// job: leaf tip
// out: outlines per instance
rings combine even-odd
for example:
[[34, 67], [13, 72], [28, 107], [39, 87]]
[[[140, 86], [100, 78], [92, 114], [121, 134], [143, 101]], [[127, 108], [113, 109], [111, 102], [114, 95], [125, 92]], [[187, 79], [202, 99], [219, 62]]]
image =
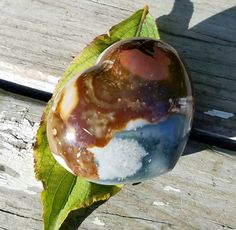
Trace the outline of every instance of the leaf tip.
[[149, 6], [147, 5], [145, 5], [143, 9], [144, 12], [148, 13], [149, 11]]

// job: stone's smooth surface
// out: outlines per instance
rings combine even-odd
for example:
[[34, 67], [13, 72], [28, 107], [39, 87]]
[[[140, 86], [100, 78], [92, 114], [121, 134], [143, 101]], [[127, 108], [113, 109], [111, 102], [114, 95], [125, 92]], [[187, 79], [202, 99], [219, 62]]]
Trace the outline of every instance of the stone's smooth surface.
[[156, 40], [135, 38], [114, 44], [103, 53], [99, 59], [97, 65], [74, 77], [61, 91], [57, 96], [48, 117], [47, 132], [50, 147], [57, 160], [60, 155], [73, 173], [98, 183], [109, 184], [128, 183], [140, 181], [160, 175], [172, 169], [183, 152], [191, 126], [193, 111], [193, 102], [191, 84], [185, 68], [176, 51], [166, 43]]

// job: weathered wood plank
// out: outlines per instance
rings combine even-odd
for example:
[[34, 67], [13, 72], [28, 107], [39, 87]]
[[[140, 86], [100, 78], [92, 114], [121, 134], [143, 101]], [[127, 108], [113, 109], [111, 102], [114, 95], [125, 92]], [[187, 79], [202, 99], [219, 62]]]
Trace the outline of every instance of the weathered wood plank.
[[15, 190], [1, 186], [0, 189], [1, 198], [0, 199], [0, 229], [22, 230], [23, 229], [42, 229], [43, 224], [41, 218], [41, 205], [39, 201], [39, 194], [37, 193], [33, 194], [24, 192], [19, 190]]
[[[86, 44], [96, 36], [107, 31], [109, 27], [123, 19], [139, 8], [143, 7], [143, 1], [139, 0], [134, 1], [94, 0], [67, 1], [61, 0], [56, 2], [52, 0], [47, 1], [21, 0], [10, 1], [2, 0], [0, 4], [0, 78], [5, 79], [46, 91], [52, 91], [58, 79], [73, 58]], [[147, 0], [151, 13], [157, 18], [157, 22], [162, 38], [170, 43], [181, 53], [189, 67], [194, 82], [196, 105], [195, 127], [231, 138], [236, 140], [236, 92], [235, 88], [236, 76], [236, 25], [235, 21], [236, 9], [236, 0], [218, 0], [214, 1], [200, 0], [191, 1], [187, 0], [173, 1], [175, 0], [162, 1]]]
[[40, 102], [34, 103], [30, 100], [22, 100], [22, 98], [17, 95], [10, 94], [6, 94], [1, 91], [0, 98], [0, 145], [0, 185], [14, 189], [14, 188], [29, 192], [34, 188], [32, 184], [35, 184], [35, 180], [33, 174], [28, 174], [28, 172], [33, 170], [33, 160], [31, 154], [32, 144], [34, 139], [34, 135], [38, 126], [42, 110], [44, 104]]
[[[119, 194], [97, 209], [83, 222], [80, 229], [180, 229], [236, 229], [236, 221], [235, 217], [236, 209], [236, 157], [229, 154], [225, 155], [224, 152], [196, 142], [190, 142], [185, 152], [188, 156], [183, 156], [173, 171], [163, 176], [136, 186], [126, 186]], [[42, 229], [41, 212], [41, 207], [39, 196], [41, 185], [34, 180], [33, 170], [32, 143], [44, 105], [42, 102], [12, 94], [0, 90], [0, 208], [0, 229], [28, 230], [33, 229]]]

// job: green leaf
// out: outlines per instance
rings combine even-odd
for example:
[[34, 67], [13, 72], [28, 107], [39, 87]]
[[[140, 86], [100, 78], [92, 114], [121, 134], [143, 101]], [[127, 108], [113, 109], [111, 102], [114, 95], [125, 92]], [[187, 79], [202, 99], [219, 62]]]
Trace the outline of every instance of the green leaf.
[[147, 6], [143, 9], [139, 10], [128, 18], [117, 25], [112, 27], [107, 34], [100, 35], [91, 42], [73, 61], [61, 78], [55, 90], [52, 98], [47, 106], [37, 133], [34, 156], [35, 158], [35, 170], [36, 178], [42, 181], [44, 189], [41, 195], [43, 206], [43, 210], [44, 230], [55, 230], [59, 229], [71, 211], [76, 210], [79, 212], [89, 207], [95, 203], [105, 201], [118, 192], [119, 192], [122, 186], [108, 186], [95, 184], [73, 175], [60, 166], [55, 160], [51, 153], [48, 143], [46, 133], [46, 129], [47, 115], [52, 103], [54, 97], [57, 93], [65, 84], [69, 80], [76, 74], [83, 70], [92, 66], [95, 64], [98, 57], [104, 50], [117, 41], [135, 37], [147, 37], [157, 39], [159, 39], [159, 37], [154, 18], [148, 13], [148, 8]]

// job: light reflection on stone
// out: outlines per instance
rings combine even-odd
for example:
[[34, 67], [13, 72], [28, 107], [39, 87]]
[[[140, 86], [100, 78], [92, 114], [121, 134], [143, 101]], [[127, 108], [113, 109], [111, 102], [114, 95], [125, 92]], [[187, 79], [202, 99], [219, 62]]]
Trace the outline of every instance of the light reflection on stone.
[[[114, 44], [105, 51], [99, 59], [97, 65], [75, 76], [70, 80], [56, 97], [52, 109], [49, 114], [47, 126], [47, 133], [50, 147], [57, 160], [60, 155], [59, 163], [71, 170], [74, 174], [95, 182], [105, 184], [132, 183], [158, 176], [172, 169], [183, 152], [191, 127], [193, 112], [193, 99], [190, 81], [186, 70], [176, 51], [166, 43], [156, 40], [135, 38]], [[64, 159], [63, 165], [60, 160]]]

